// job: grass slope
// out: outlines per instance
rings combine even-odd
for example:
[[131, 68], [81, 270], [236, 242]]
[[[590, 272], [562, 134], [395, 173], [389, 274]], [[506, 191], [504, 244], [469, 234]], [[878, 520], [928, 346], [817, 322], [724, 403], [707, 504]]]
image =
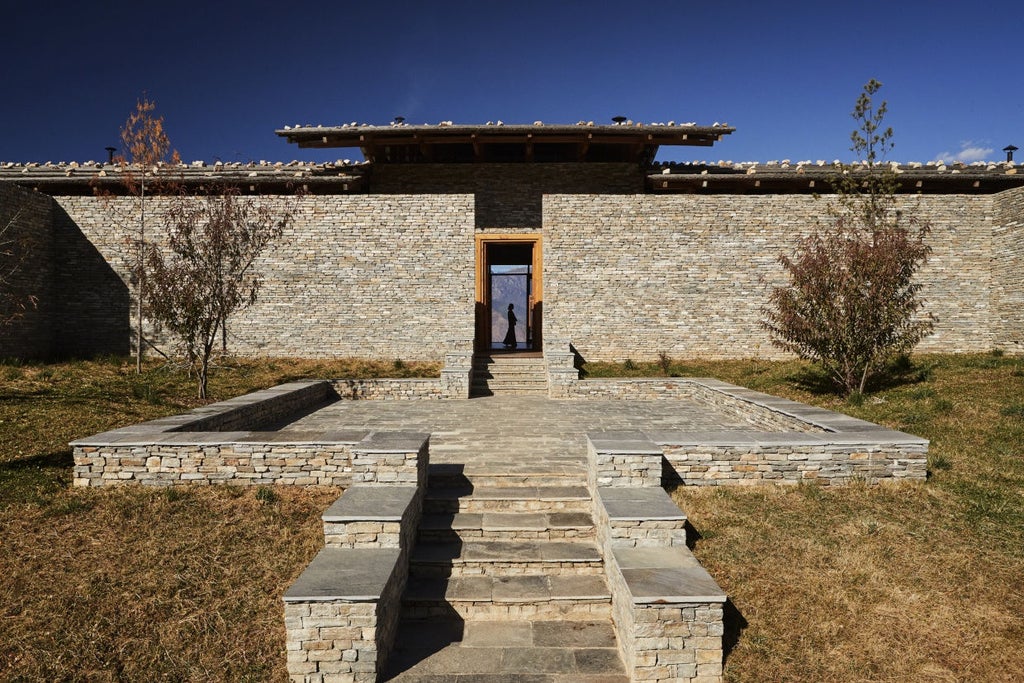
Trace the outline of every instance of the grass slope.
[[[673, 493], [700, 535], [694, 551], [731, 597], [726, 678], [731, 681], [1007, 681], [1024, 679], [1024, 365], [1020, 360], [987, 355], [918, 357], [859, 405], [848, 405], [829, 392], [821, 377], [799, 362], [733, 361], [585, 366], [589, 376], [671, 374], [714, 377], [869, 419], [932, 439], [928, 483], [891, 486], [679, 489]], [[154, 366], [140, 378], [120, 359], [91, 362], [0, 367], [0, 680], [285, 680], [280, 595], [321, 545], [319, 514], [338, 493], [337, 488], [253, 490], [234, 487], [199, 487], [156, 490], [131, 487], [93, 491], [70, 490], [70, 439], [193, 407], [194, 386], [181, 376]], [[223, 398], [298, 377], [437, 374], [437, 366], [276, 361], [235, 362], [214, 375], [213, 396]]]

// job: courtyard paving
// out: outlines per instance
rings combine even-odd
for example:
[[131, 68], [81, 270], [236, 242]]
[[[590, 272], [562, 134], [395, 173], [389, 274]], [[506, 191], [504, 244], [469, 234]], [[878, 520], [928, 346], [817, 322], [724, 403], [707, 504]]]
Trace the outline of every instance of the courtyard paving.
[[[749, 424], [706, 405], [684, 400], [551, 400], [544, 397], [501, 395], [464, 400], [382, 401], [339, 401], [275, 428], [292, 433], [319, 430], [346, 431], [417, 431], [430, 433], [430, 477], [460, 475], [474, 498], [508, 497], [508, 482], [492, 489], [490, 483], [519, 480], [515, 493], [525, 498], [586, 498], [586, 433], [598, 431], [671, 430], [701, 431], [749, 428]], [[396, 683], [444, 682], [479, 683], [628, 683], [610, 620], [495, 618], [464, 619], [453, 612], [428, 619], [403, 617], [384, 679]], [[405, 599], [415, 601], [420, 591], [457, 600], [481, 600], [515, 604], [534, 600], [599, 599], [608, 592], [603, 576], [569, 575], [560, 576], [473, 576], [411, 581]], [[528, 530], [572, 523], [572, 517], [590, 518], [589, 513], [541, 511], [533, 513], [464, 513], [446, 519], [486, 529], [513, 528]], [[498, 557], [510, 547], [519, 555], [535, 558], [550, 549], [544, 542], [522, 541], [417, 548], [415, 560], [428, 563], [427, 550], [441, 551], [440, 565], [452, 566], [448, 550], [469, 562], [474, 551]], [[549, 546], [565, 551], [572, 543]]]
[[652, 400], [552, 400], [545, 397], [497, 395], [463, 400], [377, 401], [337, 401], [291, 422], [272, 426], [282, 431], [335, 430], [418, 431], [431, 433], [430, 460], [432, 465], [463, 465], [467, 474], [499, 471], [508, 474], [544, 471], [574, 473], [586, 470], [586, 433], [597, 431], [666, 430], [702, 431], [709, 430], [749, 429], [750, 425], [735, 417], [698, 402], [672, 399]]

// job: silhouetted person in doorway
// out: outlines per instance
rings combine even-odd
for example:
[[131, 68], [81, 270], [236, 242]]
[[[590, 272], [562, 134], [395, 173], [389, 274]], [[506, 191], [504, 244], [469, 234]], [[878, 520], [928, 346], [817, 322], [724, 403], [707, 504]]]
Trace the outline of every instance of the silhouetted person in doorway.
[[510, 303], [508, 307], [507, 317], [508, 319], [508, 329], [504, 339], [503, 344], [506, 349], [515, 349], [517, 345], [515, 330], [517, 319], [514, 313], [514, 304]]

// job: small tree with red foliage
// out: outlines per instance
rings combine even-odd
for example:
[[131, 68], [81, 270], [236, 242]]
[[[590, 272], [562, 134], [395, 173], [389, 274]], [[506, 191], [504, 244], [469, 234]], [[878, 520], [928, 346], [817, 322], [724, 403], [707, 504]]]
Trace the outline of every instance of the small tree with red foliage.
[[882, 85], [873, 79], [866, 84], [851, 115], [860, 125], [851, 135], [852, 149], [864, 163], [845, 168], [835, 184], [838, 199], [830, 209], [831, 223], [817, 226], [812, 233], [799, 241], [794, 256], [782, 255], [779, 259], [789, 278], [789, 284], [772, 288], [762, 322], [774, 345], [819, 364], [846, 394], [864, 393], [870, 378], [883, 369], [888, 360], [909, 351], [931, 332], [935, 318], [924, 312], [919, 283], [914, 277], [931, 251], [926, 242], [930, 227], [896, 208], [897, 177], [883, 161], [892, 144], [892, 128], [882, 129], [886, 102], [875, 109], [872, 98]]

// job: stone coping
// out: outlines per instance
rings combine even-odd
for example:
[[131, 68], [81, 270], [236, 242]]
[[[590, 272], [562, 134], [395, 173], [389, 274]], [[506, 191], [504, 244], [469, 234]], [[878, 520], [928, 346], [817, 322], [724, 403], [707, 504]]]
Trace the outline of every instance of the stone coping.
[[847, 450], [858, 447], [873, 448], [890, 448], [909, 447], [916, 450], [927, 449], [930, 443], [928, 439], [875, 425], [876, 429], [857, 432], [774, 432], [751, 429], [712, 430], [697, 431], [671, 430], [589, 432], [587, 436], [595, 451], [604, 455], [617, 456], [641, 455], [646, 456], [662, 455], [665, 447], [733, 447], [757, 449], [769, 449], [799, 447], [835, 448]]
[[284, 603], [299, 602], [373, 602], [380, 599], [398, 564], [401, 552], [400, 548], [340, 548], [326, 547], [321, 549], [297, 580], [288, 588], [283, 597]]
[[612, 552], [615, 562], [625, 581], [633, 604], [652, 604], [657, 605], [716, 602], [725, 603], [727, 596], [686, 547], [671, 546], [667, 547], [613, 547]]
[[330, 399], [331, 384], [323, 380], [304, 380], [286, 383], [194, 409], [186, 413], [164, 417], [102, 433], [70, 442], [70, 446], [123, 445], [148, 445], [172, 438], [173, 434], [182, 433], [180, 443], [202, 444], [246, 438], [256, 434], [266, 435], [277, 432], [237, 431], [219, 431], [207, 428], [211, 421], [219, 418], [251, 423], [252, 428], [261, 423], [272, 422]]
[[416, 498], [418, 487], [412, 486], [379, 485], [374, 486], [351, 486], [322, 514], [322, 521], [329, 523], [363, 521], [400, 522], [409, 507]]
[[772, 432], [753, 430], [738, 429], [732, 430], [690, 431], [674, 430], [652, 430], [646, 434], [653, 444], [679, 446], [728, 446], [751, 447], [805, 446], [894, 446], [928, 446], [929, 440], [894, 430], [883, 429], [859, 433], [817, 433], [795, 432]]
[[887, 430], [883, 426], [840, 413], [760, 392], [712, 378], [691, 378], [690, 381], [740, 401], [799, 420], [829, 432]]
[[598, 487], [596, 490], [599, 501], [603, 505], [609, 521], [685, 521], [687, 518], [685, 514], [671, 499], [664, 489], [657, 487]]

